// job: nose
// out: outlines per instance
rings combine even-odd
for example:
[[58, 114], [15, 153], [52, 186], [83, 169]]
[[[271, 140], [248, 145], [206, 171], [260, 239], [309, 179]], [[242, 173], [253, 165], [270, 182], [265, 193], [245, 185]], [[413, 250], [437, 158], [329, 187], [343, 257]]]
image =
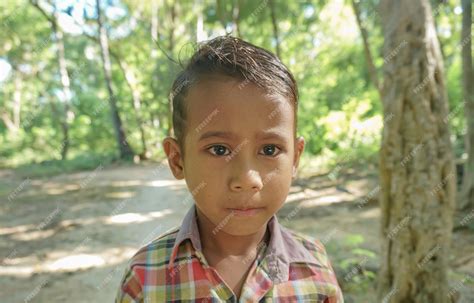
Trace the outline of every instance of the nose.
[[231, 190], [236, 191], [246, 191], [257, 192], [261, 190], [263, 186], [263, 182], [259, 172], [251, 168], [247, 165], [240, 163], [235, 163], [234, 174], [230, 181], [230, 186]]

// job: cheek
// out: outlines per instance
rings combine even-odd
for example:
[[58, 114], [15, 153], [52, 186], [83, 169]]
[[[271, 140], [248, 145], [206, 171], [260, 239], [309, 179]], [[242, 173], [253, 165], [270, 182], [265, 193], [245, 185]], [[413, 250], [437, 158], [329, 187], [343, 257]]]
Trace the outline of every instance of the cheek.
[[184, 169], [188, 171], [188, 176], [194, 180], [197, 180], [198, 182], [214, 178], [216, 175], [221, 173], [221, 170], [216, 166], [214, 161], [208, 161], [207, 157], [203, 157], [199, 153], [189, 158]]
[[286, 173], [283, 175], [279, 174], [271, 178], [267, 178], [269, 181], [265, 183], [263, 190], [265, 194], [270, 196], [275, 199], [275, 203], [279, 202], [279, 203], [283, 203], [288, 193], [289, 189], [291, 185], [291, 177], [288, 177]]

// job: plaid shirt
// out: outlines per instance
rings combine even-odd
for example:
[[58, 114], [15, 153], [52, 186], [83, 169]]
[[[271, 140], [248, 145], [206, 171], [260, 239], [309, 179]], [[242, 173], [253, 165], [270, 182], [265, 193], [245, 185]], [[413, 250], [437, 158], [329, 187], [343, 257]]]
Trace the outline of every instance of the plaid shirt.
[[343, 296], [322, 243], [309, 237], [290, 231], [279, 224], [275, 215], [268, 222], [270, 236], [269, 245], [259, 245], [256, 259], [248, 262], [253, 261], [238, 301], [236, 297], [214, 268], [209, 265], [202, 252], [196, 217], [195, 205], [193, 205], [186, 215], [180, 228], [174, 228], [140, 249], [131, 259], [126, 269], [115, 302], [279, 302], [312, 302], [339, 303], [343, 302]]

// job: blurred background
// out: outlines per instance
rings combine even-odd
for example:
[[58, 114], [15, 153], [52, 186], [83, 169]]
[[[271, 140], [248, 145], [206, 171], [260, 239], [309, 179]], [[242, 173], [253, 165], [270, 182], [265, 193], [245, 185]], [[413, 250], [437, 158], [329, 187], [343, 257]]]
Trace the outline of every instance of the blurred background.
[[[168, 95], [174, 77], [192, 53], [198, 42], [229, 33], [275, 52], [295, 75], [300, 91], [298, 132], [307, 140], [299, 174], [286, 205], [279, 214], [283, 224], [323, 240], [338, 274], [347, 302], [374, 302], [380, 251], [378, 192], [378, 162], [385, 117], [379, 88], [384, 64], [391, 59], [384, 50], [383, 18], [378, 9], [379, 1], [320, 0], [306, 1], [193, 0], [185, 1], [155, 0], [144, 1], [112, 0], [43, 0], [19, 1], [5, 0], [0, 3], [0, 197], [0, 260], [0, 302], [95, 302], [113, 299], [126, 262], [138, 247], [179, 223], [192, 200], [183, 182], [174, 180], [165, 162], [160, 140], [173, 133]], [[462, 50], [466, 42], [462, 40], [463, 8], [461, 1], [450, 0], [429, 2], [442, 57], [449, 114], [443, 123], [449, 129], [457, 178], [456, 185], [461, 186], [468, 157], [466, 99], [464, 95]], [[448, 257], [451, 288], [472, 302], [473, 268], [472, 201], [463, 203], [455, 215], [453, 251]], [[294, 213], [295, 205], [307, 207], [308, 211]]]

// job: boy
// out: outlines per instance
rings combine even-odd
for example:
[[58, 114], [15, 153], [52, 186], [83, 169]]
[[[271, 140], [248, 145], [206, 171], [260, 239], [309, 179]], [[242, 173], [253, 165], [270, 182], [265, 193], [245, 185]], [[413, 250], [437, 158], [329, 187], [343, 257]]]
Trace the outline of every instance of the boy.
[[237, 38], [227, 36], [215, 38], [200, 46], [188, 64], [175, 80], [170, 97], [173, 107], [173, 125], [176, 138], [168, 137], [162, 142], [174, 177], [185, 180], [194, 200], [180, 227], [165, 233], [138, 251], [130, 261], [115, 302], [343, 302], [342, 294], [324, 248], [320, 242], [289, 230], [280, 225], [275, 214], [285, 202], [305, 144], [304, 138], [296, 136], [298, 92], [295, 80], [286, 67], [270, 52]]

